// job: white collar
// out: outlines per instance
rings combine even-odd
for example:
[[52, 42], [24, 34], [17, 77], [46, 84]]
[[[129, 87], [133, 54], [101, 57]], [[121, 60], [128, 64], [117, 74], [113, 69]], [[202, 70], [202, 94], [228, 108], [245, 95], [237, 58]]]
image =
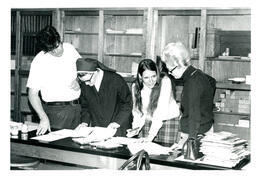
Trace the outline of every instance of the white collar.
[[98, 92], [103, 78], [104, 72], [103, 70], [99, 69], [97, 69], [97, 74], [94, 86], [95, 86], [95, 87]]

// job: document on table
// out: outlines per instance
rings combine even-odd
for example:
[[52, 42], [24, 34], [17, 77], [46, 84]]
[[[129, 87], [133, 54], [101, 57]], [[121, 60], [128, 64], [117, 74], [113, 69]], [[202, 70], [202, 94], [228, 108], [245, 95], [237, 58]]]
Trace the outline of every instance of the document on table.
[[120, 137], [113, 137], [110, 139], [108, 140], [114, 143], [120, 144], [127, 145], [131, 143], [134, 143], [139, 140], [134, 138]]
[[36, 140], [49, 142], [54, 141], [65, 138], [70, 137], [87, 136], [92, 130], [93, 132], [93, 128], [88, 127], [88, 129], [86, 132], [84, 128], [83, 130], [84, 130], [83, 132], [69, 129], [64, 129], [48, 133], [49, 134], [38, 136], [31, 138], [32, 139]]

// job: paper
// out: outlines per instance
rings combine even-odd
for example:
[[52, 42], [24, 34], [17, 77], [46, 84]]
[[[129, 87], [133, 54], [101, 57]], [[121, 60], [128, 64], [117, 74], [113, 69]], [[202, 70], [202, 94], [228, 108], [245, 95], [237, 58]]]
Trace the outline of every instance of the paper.
[[122, 147], [122, 145], [118, 143], [116, 143], [112, 141], [110, 140], [112, 139], [110, 139], [105, 141], [95, 142], [89, 143], [90, 145], [95, 146], [98, 148], [109, 149], [117, 148], [118, 147]]
[[127, 145], [133, 143], [135, 143], [138, 139], [133, 138], [121, 137], [112, 137], [110, 140], [115, 143], [120, 144]]
[[45, 135], [42, 135], [31, 138], [32, 139], [42, 141], [49, 142], [54, 141], [68, 137], [70, 137], [74, 135], [74, 130], [64, 129], [60, 130], [52, 132], [51, 132]]
[[56, 131], [51, 132], [45, 135], [43, 135], [31, 138], [36, 140], [49, 142], [54, 141], [65, 138], [70, 137], [84, 137], [88, 136], [88, 134], [92, 132], [93, 128], [91, 127], [86, 127], [88, 128], [83, 128], [83, 132], [82, 130], [78, 130], [64, 129]]
[[99, 127], [95, 127], [94, 126], [93, 131], [90, 132], [86, 137], [82, 137], [74, 138], [72, 140], [80, 144], [88, 144], [92, 142], [97, 142], [105, 140], [110, 138], [114, 136], [116, 132], [116, 129], [111, 128]]
[[133, 154], [137, 153], [139, 151], [144, 149], [149, 155], [158, 155], [167, 154], [168, 156], [169, 152], [171, 152], [173, 151], [169, 148], [171, 147], [165, 147], [155, 143], [151, 142], [143, 142], [141, 143], [131, 143], [127, 145], [129, 150]]

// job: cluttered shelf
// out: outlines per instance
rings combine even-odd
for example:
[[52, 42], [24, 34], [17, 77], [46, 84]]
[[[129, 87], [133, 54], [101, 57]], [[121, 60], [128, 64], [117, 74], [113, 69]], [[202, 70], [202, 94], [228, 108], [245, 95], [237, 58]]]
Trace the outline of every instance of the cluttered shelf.
[[248, 84], [242, 83], [226, 82], [217, 82], [216, 84], [216, 88], [219, 89], [223, 89], [238, 90], [244, 90], [249, 91], [251, 90], [251, 86]]
[[250, 63], [251, 61], [251, 59], [247, 57], [237, 56], [218, 56], [220, 57], [210, 58], [206, 59], [206, 61], [225, 61], [240, 62], [246, 62]]
[[250, 116], [250, 114], [249, 113], [245, 113], [233, 112], [219, 111], [214, 111], [213, 110], [214, 114], [219, 114], [232, 115], [246, 116]]

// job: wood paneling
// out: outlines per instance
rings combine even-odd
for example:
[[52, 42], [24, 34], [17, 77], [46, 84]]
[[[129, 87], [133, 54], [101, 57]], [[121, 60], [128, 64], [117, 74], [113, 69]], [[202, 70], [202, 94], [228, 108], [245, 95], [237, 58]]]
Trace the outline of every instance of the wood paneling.
[[[115, 69], [120, 72], [131, 72], [132, 61], [138, 62], [142, 56], [132, 57], [134, 53], [144, 55], [145, 43], [143, 34], [136, 35], [130, 34], [106, 34], [105, 32], [104, 51], [105, 55], [103, 61], [106, 65], [110, 67]], [[105, 24], [105, 30], [110, 29], [118, 31], [125, 31], [128, 29], [143, 29], [144, 25], [143, 19], [144, 20], [143, 16], [120, 16], [106, 15], [104, 20]], [[111, 56], [107, 56], [107, 54], [112, 54]], [[114, 54], [118, 54], [115, 57]]]
[[245, 62], [235, 61], [236, 60], [232, 61], [209, 61], [209, 63], [211, 62], [212, 66], [211, 75], [218, 81], [226, 81], [229, 79], [227, 78], [240, 77], [244, 77], [251, 74], [250, 69], [250, 62], [246, 61]]
[[[99, 17], [97, 16], [65, 16], [64, 28], [64, 32], [66, 32], [64, 36], [64, 40], [65, 42], [69, 42], [74, 45], [84, 58], [85, 57], [90, 57], [92, 56], [88, 54], [97, 54], [98, 52], [98, 47]], [[69, 32], [75, 32], [73, 33], [67, 33]]]

